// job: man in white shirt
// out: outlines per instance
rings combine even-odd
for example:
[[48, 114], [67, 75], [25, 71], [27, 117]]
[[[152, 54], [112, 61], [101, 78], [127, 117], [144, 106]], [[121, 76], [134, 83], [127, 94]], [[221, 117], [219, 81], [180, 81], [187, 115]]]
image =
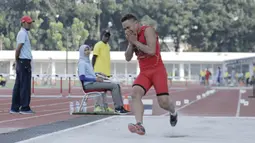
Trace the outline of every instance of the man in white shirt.
[[34, 112], [30, 109], [31, 93], [31, 77], [32, 73], [31, 68], [31, 62], [32, 58], [31, 45], [28, 33], [31, 28], [33, 22], [34, 22], [31, 17], [27, 16], [23, 16], [20, 21], [21, 23], [21, 28], [16, 37], [17, 46], [15, 54], [16, 70], [16, 77], [15, 84], [13, 89], [12, 102], [10, 113], [13, 114], [17, 113], [24, 114], [33, 114]]

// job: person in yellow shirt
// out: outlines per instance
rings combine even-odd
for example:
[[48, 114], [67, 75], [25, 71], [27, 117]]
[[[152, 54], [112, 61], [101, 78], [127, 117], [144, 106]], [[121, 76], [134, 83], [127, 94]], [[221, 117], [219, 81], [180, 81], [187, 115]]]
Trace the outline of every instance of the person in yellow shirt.
[[227, 70], [224, 74], [224, 79], [225, 85], [228, 85], [229, 83], [229, 74]]
[[110, 54], [110, 45], [108, 43], [109, 40], [111, 35], [109, 31], [104, 31], [102, 35], [102, 40], [96, 43], [93, 50], [92, 66], [93, 66], [95, 72], [97, 73], [101, 73], [107, 76], [108, 77], [110, 77], [111, 73], [111, 69]]
[[246, 72], [245, 74], [246, 86], [250, 85], [249, 84], [250, 78], [250, 72]]
[[5, 87], [6, 83], [6, 79], [2, 76], [4, 75], [0, 75], [0, 86]]
[[201, 70], [200, 72], [201, 82], [202, 85], [205, 85], [205, 74], [206, 74], [205, 70]]
[[[109, 42], [108, 44], [111, 35], [109, 31], [103, 31], [102, 36], [102, 37], [101, 41], [97, 42], [94, 47], [93, 51], [92, 64], [95, 73], [98, 73], [109, 78], [111, 74], [111, 69], [110, 52], [110, 47]], [[96, 103], [94, 110], [96, 112], [101, 112], [104, 110], [97, 104]], [[112, 112], [114, 110], [107, 106], [106, 104], [105, 107], [106, 108], [108, 112]], [[97, 101], [100, 101], [100, 99], [97, 99]]]

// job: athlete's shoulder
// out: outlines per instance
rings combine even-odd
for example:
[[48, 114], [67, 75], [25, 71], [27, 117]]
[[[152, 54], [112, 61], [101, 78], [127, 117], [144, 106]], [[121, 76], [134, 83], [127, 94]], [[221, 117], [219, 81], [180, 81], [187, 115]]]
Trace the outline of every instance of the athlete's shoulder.
[[144, 32], [149, 30], [149, 31], [153, 32], [152, 31], [156, 33], [157, 35], [157, 33], [154, 27], [146, 25], [144, 25], [141, 27], [141, 31], [145, 31]]
[[152, 26], [147, 25], [143, 25], [142, 27], [141, 25], [141, 30], [144, 30]]

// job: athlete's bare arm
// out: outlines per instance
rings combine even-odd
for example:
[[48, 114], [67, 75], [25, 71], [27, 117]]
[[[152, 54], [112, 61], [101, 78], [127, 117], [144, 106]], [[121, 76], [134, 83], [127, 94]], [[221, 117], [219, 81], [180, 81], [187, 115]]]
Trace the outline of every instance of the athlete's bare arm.
[[154, 55], [156, 52], [156, 48], [157, 36], [155, 31], [152, 27], [148, 27], [147, 29], [146, 27], [145, 34], [144, 32], [146, 40], [147, 44], [148, 45], [145, 45], [139, 42], [140, 41], [135, 41], [134, 44], [136, 47], [138, 49], [150, 55]]
[[134, 51], [134, 45], [130, 43], [129, 44], [127, 50], [125, 52], [125, 56], [127, 62], [128, 60], [128, 62], [132, 59]]

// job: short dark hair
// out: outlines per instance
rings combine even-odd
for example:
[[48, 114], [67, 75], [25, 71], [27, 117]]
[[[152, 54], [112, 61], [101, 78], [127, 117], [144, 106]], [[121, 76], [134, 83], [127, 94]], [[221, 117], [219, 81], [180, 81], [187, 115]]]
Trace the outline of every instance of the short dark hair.
[[137, 20], [136, 16], [132, 14], [128, 14], [124, 15], [121, 19], [121, 22], [123, 22], [127, 20], [132, 20], [130, 19], [135, 20]]
[[106, 37], [110, 37], [111, 35], [110, 31], [108, 30], [103, 30], [101, 34], [101, 37], [106, 36]]

